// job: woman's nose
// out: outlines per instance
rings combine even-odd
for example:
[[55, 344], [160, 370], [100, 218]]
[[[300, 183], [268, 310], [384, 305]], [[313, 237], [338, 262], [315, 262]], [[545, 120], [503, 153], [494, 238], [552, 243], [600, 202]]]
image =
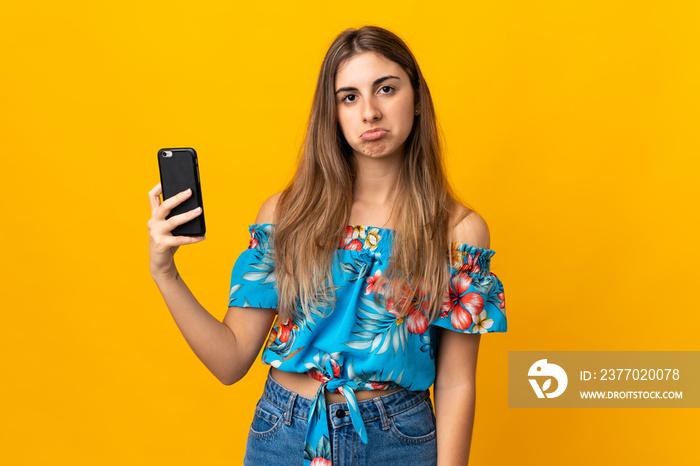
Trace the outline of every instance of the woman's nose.
[[367, 99], [365, 105], [363, 109], [363, 118], [364, 122], [377, 120], [381, 118], [381, 113], [378, 107], [375, 102], [371, 99]]

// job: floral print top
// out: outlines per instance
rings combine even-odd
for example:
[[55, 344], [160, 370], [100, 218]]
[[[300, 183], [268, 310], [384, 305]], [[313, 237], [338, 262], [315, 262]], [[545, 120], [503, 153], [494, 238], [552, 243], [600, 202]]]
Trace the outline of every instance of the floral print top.
[[[434, 350], [440, 328], [463, 333], [505, 332], [507, 328], [503, 284], [497, 276], [490, 272], [490, 260], [495, 251], [452, 241], [449, 265], [451, 278], [439, 317], [430, 323], [421, 305], [414, 305], [403, 318], [393, 309], [392, 298], [382, 299], [382, 290], [374, 285], [385, 271], [391, 255], [392, 229], [356, 225], [346, 227], [346, 235], [339, 245], [333, 264], [332, 279], [335, 290], [335, 303], [325, 308], [312, 308], [310, 318], [299, 317], [283, 322], [276, 320], [262, 354], [262, 362], [284, 371], [304, 373], [322, 382], [314, 399], [309, 417], [303, 463], [330, 461], [331, 449], [326, 413], [325, 389], [344, 395], [349, 407], [352, 423], [362, 441], [367, 444], [367, 436], [354, 393], [358, 390], [387, 389], [402, 386], [409, 390], [421, 391], [429, 388], [435, 380]], [[253, 224], [248, 227], [251, 234], [248, 249], [240, 254], [232, 269], [229, 306], [265, 308], [277, 308], [277, 296], [274, 263], [274, 224]]]

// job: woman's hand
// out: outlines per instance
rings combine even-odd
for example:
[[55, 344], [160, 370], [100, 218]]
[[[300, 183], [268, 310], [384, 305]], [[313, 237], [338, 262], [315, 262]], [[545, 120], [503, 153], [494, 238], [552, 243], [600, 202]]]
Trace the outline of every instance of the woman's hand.
[[149, 234], [149, 255], [150, 269], [152, 277], [163, 275], [174, 275], [176, 271], [174, 260], [174, 255], [180, 245], [198, 243], [206, 237], [174, 236], [170, 233], [175, 227], [185, 223], [201, 214], [201, 208], [197, 208], [181, 214], [173, 216], [166, 221], [166, 217], [174, 207], [178, 205], [191, 196], [191, 189], [183, 191], [161, 203], [159, 197], [162, 192], [161, 182], [148, 192], [151, 211], [151, 217], [147, 223]]

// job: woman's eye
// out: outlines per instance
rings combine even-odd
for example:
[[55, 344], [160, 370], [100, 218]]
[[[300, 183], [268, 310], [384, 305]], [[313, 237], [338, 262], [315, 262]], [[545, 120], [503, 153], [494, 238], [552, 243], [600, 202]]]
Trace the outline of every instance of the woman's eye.
[[394, 88], [390, 86], [385, 86], [381, 87], [381, 90], [385, 91], [385, 93], [390, 93]]
[[[356, 96], [353, 94], [349, 94], [342, 98], [342, 101], [345, 102], [352, 102], [354, 101]], [[350, 100], [346, 100], [351, 97], [354, 99]]]

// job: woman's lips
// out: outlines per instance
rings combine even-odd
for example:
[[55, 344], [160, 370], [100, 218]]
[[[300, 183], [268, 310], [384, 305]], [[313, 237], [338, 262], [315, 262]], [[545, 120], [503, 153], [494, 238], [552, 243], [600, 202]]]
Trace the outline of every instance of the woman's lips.
[[371, 130], [366, 132], [361, 135], [361, 138], [366, 141], [372, 141], [378, 139], [382, 137], [389, 132], [385, 130], [377, 129], [379, 130]]

